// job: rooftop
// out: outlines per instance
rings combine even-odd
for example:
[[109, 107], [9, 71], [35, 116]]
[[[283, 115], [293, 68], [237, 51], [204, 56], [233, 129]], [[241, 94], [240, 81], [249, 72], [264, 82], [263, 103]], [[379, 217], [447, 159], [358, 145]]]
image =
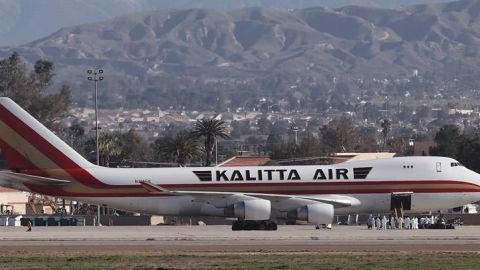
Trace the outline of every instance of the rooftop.
[[249, 166], [260, 166], [264, 165], [270, 161], [271, 160], [269, 157], [255, 156], [236, 156], [218, 165], [220, 167], [228, 167]]

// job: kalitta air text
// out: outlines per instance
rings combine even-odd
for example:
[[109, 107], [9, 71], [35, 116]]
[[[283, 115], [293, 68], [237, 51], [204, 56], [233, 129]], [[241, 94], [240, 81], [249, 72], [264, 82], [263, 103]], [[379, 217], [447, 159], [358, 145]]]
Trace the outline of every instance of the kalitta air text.
[[296, 169], [285, 169], [281, 167], [277, 169], [262, 169], [252, 170], [246, 169], [240, 170], [225, 170], [203, 171], [194, 171], [193, 173], [198, 177], [200, 181], [264, 181], [279, 180], [283, 181], [314, 180], [347, 180], [352, 178], [355, 179], [365, 179], [372, 168], [371, 167], [361, 168], [353, 168], [353, 176], [351, 170], [344, 168], [319, 168], [314, 171], [313, 174], [304, 179], [302, 177]]

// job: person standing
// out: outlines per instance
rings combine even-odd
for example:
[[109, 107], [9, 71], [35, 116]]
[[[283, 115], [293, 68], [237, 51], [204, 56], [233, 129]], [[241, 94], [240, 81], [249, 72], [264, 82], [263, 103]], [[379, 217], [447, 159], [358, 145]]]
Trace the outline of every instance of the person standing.
[[392, 230], [396, 229], [396, 224], [394, 216], [391, 216], [390, 221], [390, 225]]
[[376, 223], [376, 225], [377, 229], [381, 229], [381, 221], [379, 216], [377, 216], [375, 221]]
[[404, 224], [405, 222], [405, 229], [410, 230], [411, 228], [411, 220], [409, 216], [408, 215], [405, 219]]
[[32, 230], [32, 224], [29, 218], [27, 225], [27, 232], [31, 232]]
[[382, 218], [382, 229], [385, 230], [387, 229], [387, 219], [384, 215]]

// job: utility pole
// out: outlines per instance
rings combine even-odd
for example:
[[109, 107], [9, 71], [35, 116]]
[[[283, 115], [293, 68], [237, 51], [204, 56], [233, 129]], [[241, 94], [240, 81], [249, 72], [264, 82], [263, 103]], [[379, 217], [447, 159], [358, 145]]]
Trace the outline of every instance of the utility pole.
[[[104, 79], [104, 77], [100, 75], [104, 73], [102, 69], [94, 70], [96, 69], [89, 69], [91, 70], [87, 70], [87, 74], [89, 74], [88, 79], [90, 81], [94, 81], [95, 91], [95, 125], [96, 147], [96, 163], [99, 167], [100, 163], [99, 144], [99, 136], [98, 115], [98, 81], [100, 81]], [[100, 205], [97, 205], [97, 223], [100, 227], [101, 226], [100, 219]]]

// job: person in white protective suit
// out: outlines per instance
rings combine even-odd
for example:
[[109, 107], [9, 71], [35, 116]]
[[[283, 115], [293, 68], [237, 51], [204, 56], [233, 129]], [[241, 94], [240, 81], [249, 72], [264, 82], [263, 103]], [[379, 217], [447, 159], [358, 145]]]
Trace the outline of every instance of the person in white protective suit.
[[390, 221], [390, 227], [392, 230], [396, 229], [396, 224], [394, 216], [391, 216]]
[[372, 230], [376, 230], [375, 217], [372, 216], [371, 219], [371, 228]]
[[388, 221], [386, 217], [384, 215], [382, 218], [382, 229], [385, 230], [387, 229], [387, 223]]
[[381, 229], [381, 222], [380, 217], [377, 216], [375, 220], [377, 229]]
[[404, 220], [404, 228], [408, 230], [412, 229], [411, 228], [411, 220], [409, 216], [407, 216]]

